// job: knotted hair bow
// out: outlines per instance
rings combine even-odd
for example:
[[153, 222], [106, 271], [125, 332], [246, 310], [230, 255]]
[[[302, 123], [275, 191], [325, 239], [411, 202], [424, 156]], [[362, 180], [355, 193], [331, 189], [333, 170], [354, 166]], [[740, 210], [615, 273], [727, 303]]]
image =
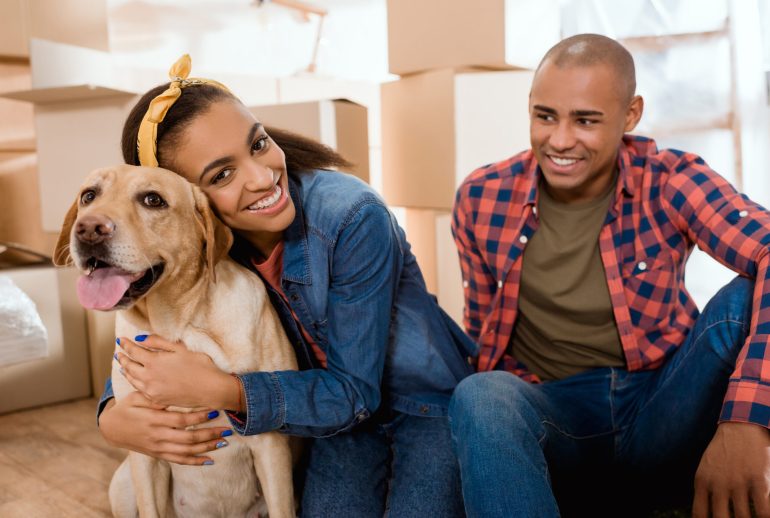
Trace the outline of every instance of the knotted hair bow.
[[138, 155], [140, 166], [158, 167], [157, 154], [157, 127], [164, 119], [168, 111], [180, 96], [185, 87], [206, 84], [215, 86], [229, 92], [228, 88], [217, 81], [199, 78], [188, 78], [191, 68], [191, 57], [187, 54], [183, 54], [172, 66], [169, 71], [170, 82], [168, 89], [157, 96], [151, 101], [139, 127], [137, 138], [137, 145]]

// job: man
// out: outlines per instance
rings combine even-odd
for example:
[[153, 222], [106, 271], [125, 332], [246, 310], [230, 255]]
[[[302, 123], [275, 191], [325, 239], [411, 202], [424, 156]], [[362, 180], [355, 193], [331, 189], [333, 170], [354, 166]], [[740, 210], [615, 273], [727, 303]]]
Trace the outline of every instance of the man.
[[[458, 386], [449, 409], [468, 516], [556, 516], [560, 514], [625, 516], [693, 494], [693, 516], [727, 517], [731, 506], [737, 517], [749, 516], [750, 501], [758, 516], [770, 516], [770, 350], [770, 214], [740, 194], [694, 154], [657, 149], [653, 140], [628, 135], [642, 118], [643, 99], [635, 94], [635, 68], [630, 54], [613, 39], [587, 34], [564, 39], [547, 53], [535, 73], [530, 94], [531, 150], [474, 171], [458, 189], [452, 229], [460, 254], [465, 290], [465, 325], [480, 345], [478, 371]], [[695, 244], [742, 275], [720, 291], [700, 315], [684, 285], [684, 263]]]

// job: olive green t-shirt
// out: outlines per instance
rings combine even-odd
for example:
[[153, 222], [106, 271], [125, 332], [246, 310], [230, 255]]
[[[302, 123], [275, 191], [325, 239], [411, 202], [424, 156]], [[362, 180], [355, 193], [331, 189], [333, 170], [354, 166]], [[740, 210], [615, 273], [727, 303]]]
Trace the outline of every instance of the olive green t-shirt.
[[592, 368], [625, 365], [620, 339], [616, 327], [609, 293], [599, 249], [598, 236], [607, 214], [614, 187], [599, 199], [575, 204], [559, 203], [550, 197], [545, 188], [540, 188], [538, 205], [539, 227], [524, 249], [519, 298], [519, 312], [510, 347], [513, 356], [526, 364], [529, 370], [544, 380], [560, 379]]

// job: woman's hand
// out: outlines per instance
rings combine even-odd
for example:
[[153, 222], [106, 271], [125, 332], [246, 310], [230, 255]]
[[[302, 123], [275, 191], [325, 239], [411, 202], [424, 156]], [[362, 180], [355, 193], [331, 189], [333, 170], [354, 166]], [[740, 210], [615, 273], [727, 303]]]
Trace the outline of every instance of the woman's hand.
[[105, 439], [113, 446], [131, 450], [179, 464], [200, 465], [213, 462], [210, 457], [200, 455], [227, 445], [227, 441], [222, 438], [233, 434], [229, 428], [219, 427], [194, 430], [184, 430], [189, 426], [205, 423], [216, 416], [208, 410], [191, 413], [183, 413], [163, 410], [162, 406], [153, 404], [138, 392], [132, 392], [118, 401], [114, 399], [108, 402], [99, 419], [99, 429]]
[[238, 410], [241, 387], [238, 380], [218, 368], [207, 354], [189, 351], [184, 344], [171, 342], [155, 335], [151, 335], [140, 340], [141, 345], [121, 336], [118, 342], [125, 354], [117, 353], [117, 358], [123, 370], [124, 375], [134, 388], [154, 404], [165, 406], [199, 407]]

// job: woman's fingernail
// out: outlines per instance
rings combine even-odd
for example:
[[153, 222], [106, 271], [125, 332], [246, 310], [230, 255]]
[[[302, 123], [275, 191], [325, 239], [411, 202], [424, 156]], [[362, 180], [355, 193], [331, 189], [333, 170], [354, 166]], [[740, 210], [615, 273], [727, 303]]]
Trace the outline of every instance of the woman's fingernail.
[[137, 342], [141, 342], [145, 341], [148, 336], [143, 334], [144, 335], [138, 335], [133, 339]]
[[209, 412], [207, 416], [209, 420], [210, 419], [213, 419], [219, 416], [219, 412], [216, 410]]
[[114, 359], [117, 360], [118, 360], [118, 355], [116, 352], [114, 355]]
[[219, 435], [222, 437], [227, 437], [232, 435], [233, 434], [232, 430], [228, 430], [230, 429], [224, 431]]
[[212, 460], [207, 460], [205, 461], [204, 461], [203, 465], [213, 465], [214, 463], [214, 461]]
[[120, 338], [116, 338], [116, 344], [120, 346], [121, 345], [120, 342]]
[[216, 445], [216, 447], [217, 449], [225, 447], [229, 444], [228, 442], [223, 440], [224, 441], [219, 441]]

